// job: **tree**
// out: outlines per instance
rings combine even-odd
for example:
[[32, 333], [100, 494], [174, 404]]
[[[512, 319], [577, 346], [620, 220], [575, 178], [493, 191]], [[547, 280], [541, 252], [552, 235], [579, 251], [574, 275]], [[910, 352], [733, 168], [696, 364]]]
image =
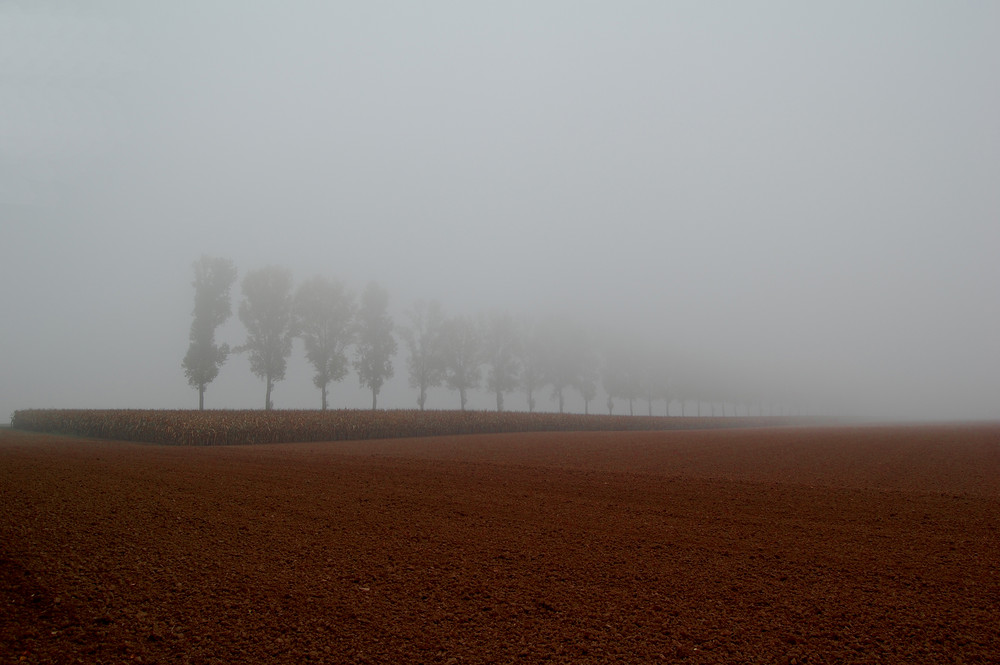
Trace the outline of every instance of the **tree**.
[[545, 355], [547, 351], [543, 332], [538, 324], [534, 321], [525, 319], [521, 321], [520, 330], [521, 344], [520, 348], [521, 374], [521, 383], [526, 393], [529, 412], [534, 412], [536, 404], [534, 392], [545, 385], [544, 372]]
[[315, 369], [314, 384], [321, 389], [322, 410], [328, 410], [328, 386], [330, 382], [340, 381], [346, 376], [349, 365], [346, 350], [353, 340], [353, 319], [356, 309], [353, 298], [340, 282], [329, 280], [321, 276], [317, 276], [302, 284], [297, 290], [293, 304], [294, 328], [296, 333], [303, 341], [307, 358]]
[[478, 386], [480, 381], [480, 368], [481, 346], [479, 331], [472, 321], [464, 317], [454, 317], [446, 321], [443, 329], [444, 371], [445, 384], [459, 392], [461, 410], [465, 411], [467, 399], [467, 391]]
[[[649, 374], [648, 367], [649, 360], [646, 348], [639, 340], [633, 340], [625, 360], [626, 364], [626, 396], [629, 402], [630, 415], [634, 415], [634, 402], [649, 396], [648, 381]], [[649, 414], [652, 415], [652, 403], [649, 402]]]
[[360, 384], [372, 390], [372, 410], [377, 408], [377, 397], [385, 381], [394, 374], [392, 359], [397, 350], [397, 343], [393, 335], [394, 325], [387, 311], [388, 301], [388, 293], [375, 282], [370, 282], [363, 293], [357, 319], [356, 330], [356, 353], [354, 365], [359, 377]]
[[635, 347], [638, 354], [633, 361], [633, 367], [637, 368], [637, 374], [639, 391], [648, 406], [648, 415], [652, 417], [654, 402], [660, 399], [665, 400], [666, 413], [669, 417], [669, 404], [671, 396], [671, 387], [668, 381], [669, 374], [666, 361], [662, 353], [658, 352], [655, 345], [648, 343], [644, 345], [640, 344]]
[[582, 331], [574, 337], [576, 347], [573, 353], [576, 366], [574, 385], [579, 392], [584, 401], [584, 413], [589, 415], [589, 403], [597, 396], [597, 386], [600, 375], [600, 361], [588, 336]]
[[584, 413], [589, 415], [589, 404], [597, 395], [597, 386], [599, 374], [597, 360], [593, 354], [588, 352], [583, 355], [580, 359], [583, 363], [577, 376], [575, 386], [580, 393], [584, 401], [585, 408]]
[[609, 416], [613, 414], [616, 398], [624, 397], [627, 391], [626, 380], [622, 366], [617, 360], [622, 353], [616, 351], [616, 347], [609, 345], [605, 347], [600, 371], [602, 387], [607, 395], [607, 404]]
[[666, 381], [666, 375], [653, 367], [648, 370], [644, 375], [642, 379], [642, 385], [644, 394], [644, 398], [647, 402], [649, 416], [653, 416], [654, 402], [661, 399], [665, 400], [666, 410], [666, 415], [669, 415], [669, 390]]
[[609, 415], [613, 415], [615, 404], [615, 399], [621, 396], [624, 391], [620, 367], [617, 363], [612, 362], [616, 347], [617, 339], [606, 337], [601, 340], [599, 369], [600, 381], [607, 398], [606, 404]]
[[627, 340], [616, 340], [607, 342], [602, 371], [602, 383], [610, 398], [620, 398], [628, 401], [629, 416], [634, 415], [634, 401], [641, 392], [641, 385], [640, 374], [642, 365], [640, 355], [634, 345]]
[[560, 413], [565, 411], [565, 392], [567, 388], [582, 386], [583, 380], [583, 373], [589, 349], [586, 337], [579, 328], [567, 322], [551, 319], [542, 328], [542, 344], [545, 351], [542, 357], [543, 382], [552, 386], [552, 396], [557, 399]]
[[487, 381], [487, 388], [496, 395], [497, 411], [502, 412], [504, 408], [504, 393], [513, 391], [518, 387], [520, 378], [520, 343], [517, 326], [513, 317], [508, 312], [494, 312], [485, 316], [480, 322], [483, 351], [483, 357], [488, 368]]
[[410, 387], [419, 389], [417, 402], [420, 409], [425, 410], [427, 391], [430, 387], [440, 386], [444, 378], [442, 336], [445, 317], [440, 303], [436, 301], [418, 301], [407, 315], [411, 324], [402, 330], [402, 337], [409, 350], [408, 369]]
[[288, 270], [273, 265], [248, 273], [242, 283], [243, 299], [239, 308], [239, 317], [247, 331], [247, 341], [236, 350], [249, 353], [251, 372], [266, 381], [265, 410], [273, 409], [271, 395], [274, 383], [284, 379], [288, 357], [291, 353], [293, 336], [292, 295], [292, 276]]
[[230, 290], [237, 277], [237, 271], [231, 260], [203, 256], [193, 263], [195, 298], [192, 323], [190, 331], [190, 346], [182, 362], [189, 384], [199, 390], [199, 410], [204, 410], [204, 395], [207, 385], [213, 381], [227, 358], [230, 350], [227, 344], [216, 345], [214, 331], [232, 315]]

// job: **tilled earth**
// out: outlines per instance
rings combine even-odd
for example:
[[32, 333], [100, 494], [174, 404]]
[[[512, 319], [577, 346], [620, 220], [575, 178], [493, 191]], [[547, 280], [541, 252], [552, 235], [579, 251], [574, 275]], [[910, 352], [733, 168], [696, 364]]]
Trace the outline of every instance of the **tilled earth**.
[[0, 663], [57, 663], [506, 663], [510, 662], [869, 663], [1000, 663], [1000, 425], [509, 435], [209, 448], [166, 447], [0, 431]]

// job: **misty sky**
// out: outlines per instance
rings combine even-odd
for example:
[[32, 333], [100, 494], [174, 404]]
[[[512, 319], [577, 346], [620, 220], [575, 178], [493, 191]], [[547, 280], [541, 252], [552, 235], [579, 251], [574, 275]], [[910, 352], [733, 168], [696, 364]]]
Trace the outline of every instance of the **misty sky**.
[[[21, 407], [197, 407], [197, 393], [182, 374], [193, 301], [191, 264], [201, 253], [232, 258], [242, 274], [271, 263], [289, 267], [298, 282], [316, 273], [343, 280], [358, 293], [371, 278], [386, 286], [397, 321], [416, 298], [438, 298], [451, 314], [500, 307], [532, 313], [558, 311], [585, 322], [652, 338], [678, 365], [703, 367], [715, 376], [754, 377], [847, 413], [886, 418], [999, 418], [1000, 394], [1000, 4], [991, 2], [356, 2], [1, 2], [0, 22], [0, 420]], [[261, 408], [265, 386], [234, 356], [205, 394], [209, 408]], [[286, 379], [274, 389], [276, 408], [318, 408], [319, 396], [297, 342]], [[413, 408], [402, 352], [379, 406]], [[370, 399], [353, 373], [330, 389], [333, 406], [367, 407]], [[429, 408], [456, 408], [458, 394], [440, 388], [430, 392]], [[235, 315], [217, 337], [237, 345], [245, 336]], [[471, 406], [489, 409], [491, 396], [477, 392]], [[525, 408], [522, 394], [508, 397], [509, 408]]]

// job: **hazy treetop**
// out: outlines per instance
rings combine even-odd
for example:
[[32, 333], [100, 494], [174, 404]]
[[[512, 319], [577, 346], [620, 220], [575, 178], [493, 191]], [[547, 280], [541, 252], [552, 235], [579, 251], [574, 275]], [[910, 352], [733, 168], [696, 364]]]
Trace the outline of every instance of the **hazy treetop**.
[[[538, 312], [557, 309], [649, 334], [688, 364], [717, 364], [753, 376], [788, 378], [831, 389], [849, 410], [890, 417], [997, 417], [1000, 413], [1000, 110], [1000, 4], [967, 2], [729, 3], [433, 2], [29, 2], [0, 4], [0, 309], [0, 419], [15, 408], [90, 406], [176, 407], [193, 401], [181, 369], [192, 305], [190, 263], [202, 254], [232, 258], [242, 273], [273, 263], [291, 268], [298, 282], [318, 272], [342, 279], [358, 292], [372, 278], [387, 287], [397, 316], [417, 298], [439, 299], [451, 313], [498, 307]], [[235, 358], [209, 389], [213, 405], [255, 407], [260, 385]], [[307, 365], [295, 356], [274, 398], [278, 408], [315, 402]], [[386, 407], [414, 405], [404, 377], [397, 376], [379, 398]], [[366, 403], [350, 378], [330, 396], [332, 404]], [[235, 320], [219, 331], [219, 340], [238, 344], [244, 334]], [[428, 404], [439, 409], [454, 400], [443, 395]]]

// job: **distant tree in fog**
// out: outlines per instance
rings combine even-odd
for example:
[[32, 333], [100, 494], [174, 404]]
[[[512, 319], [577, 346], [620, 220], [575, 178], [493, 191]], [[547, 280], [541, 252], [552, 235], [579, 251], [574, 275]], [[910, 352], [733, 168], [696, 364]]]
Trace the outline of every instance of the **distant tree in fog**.
[[682, 363], [680, 366], [675, 367], [672, 377], [672, 393], [676, 399], [680, 402], [680, 416], [688, 416], [688, 407], [693, 400], [696, 404], [696, 409], [700, 408], [697, 404], [700, 389], [699, 387], [701, 383], [699, 373], [688, 365]]
[[518, 388], [520, 377], [520, 342], [517, 324], [513, 316], [506, 312], [495, 311], [483, 316], [480, 323], [481, 330], [483, 358], [488, 372], [486, 379], [487, 388], [496, 395], [497, 412], [502, 412], [504, 408], [504, 394]]
[[634, 401], [642, 392], [641, 383], [642, 367], [640, 351], [633, 345], [626, 342], [617, 341], [606, 347], [601, 375], [604, 388], [610, 397], [625, 399], [628, 403], [630, 416], [634, 415]]
[[625, 381], [622, 368], [616, 363], [611, 360], [609, 352], [604, 352], [600, 369], [601, 384], [607, 396], [607, 400], [608, 414], [612, 416], [614, 408], [614, 399], [624, 397], [626, 390], [624, 385]]
[[584, 335], [580, 335], [578, 341], [579, 347], [575, 353], [578, 368], [575, 374], [574, 386], [580, 393], [584, 401], [584, 413], [589, 415], [589, 404], [597, 395], [597, 388], [600, 375], [600, 361], [588, 338]]
[[595, 375], [585, 374], [579, 377], [576, 386], [584, 401], [584, 413], [589, 415], [589, 404], [597, 395], [597, 381]]
[[314, 384], [321, 389], [321, 410], [328, 409], [328, 384], [340, 381], [346, 376], [349, 365], [346, 350], [353, 340], [353, 320], [356, 308], [353, 297], [340, 282], [329, 280], [321, 276], [317, 276], [300, 285], [295, 294], [293, 305], [294, 326], [295, 332], [303, 341], [307, 358], [315, 369]]
[[641, 354], [646, 361], [640, 364], [637, 361], [639, 387], [642, 395], [647, 404], [649, 416], [653, 416], [654, 403], [661, 399], [665, 401], [666, 415], [669, 415], [669, 406], [671, 390], [668, 380], [668, 370], [666, 364], [661, 355], [656, 355], [655, 350], [649, 349]]
[[408, 363], [409, 387], [418, 389], [417, 405], [421, 410], [425, 409], [428, 388], [440, 386], [444, 379], [443, 330], [445, 319], [444, 313], [440, 303], [436, 301], [417, 301], [407, 315], [410, 324], [402, 329], [401, 334], [409, 352]]
[[481, 342], [477, 326], [467, 317], [456, 316], [449, 319], [443, 325], [443, 336], [444, 380], [449, 387], [459, 392], [461, 410], [465, 411], [468, 390], [479, 386], [480, 377]]
[[248, 353], [252, 373], [266, 381], [265, 410], [273, 409], [271, 395], [274, 383], [284, 379], [288, 358], [291, 353], [293, 337], [293, 316], [292, 275], [287, 269], [271, 266], [252, 271], [246, 275], [242, 283], [243, 299], [239, 308], [239, 317], [247, 330], [247, 340], [236, 351]]
[[204, 395], [207, 385], [216, 378], [229, 353], [228, 344], [215, 344], [215, 330], [232, 315], [230, 292], [238, 274], [234, 263], [228, 259], [203, 256], [193, 263], [195, 299], [190, 336], [190, 345], [182, 363], [189, 384], [199, 390], [199, 410], [204, 410]]
[[588, 364], [586, 359], [589, 352], [586, 337], [580, 329], [566, 322], [551, 319], [543, 323], [541, 330], [541, 343], [545, 351], [542, 357], [542, 373], [545, 383], [552, 386], [552, 396], [557, 400], [560, 414], [565, 411], [565, 392], [567, 388], [578, 387], [582, 382], [584, 369]]
[[687, 391], [691, 398], [695, 400], [697, 416], [709, 415], [714, 416], [717, 396], [717, 386], [711, 381], [707, 377], [704, 373], [698, 372], [692, 372], [686, 383]]
[[377, 397], [385, 381], [394, 375], [392, 360], [397, 350], [397, 343], [393, 335], [394, 324], [387, 311], [389, 294], [375, 282], [370, 282], [363, 293], [357, 318], [356, 331], [356, 353], [354, 365], [359, 377], [360, 384], [372, 391], [372, 410], [377, 409]]
[[634, 403], [642, 397], [644, 393], [643, 382], [643, 371], [641, 355], [635, 347], [631, 347], [627, 355], [624, 360], [625, 364], [625, 387], [626, 391], [625, 396], [629, 404], [629, 415], [635, 415]]
[[546, 347], [543, 332], [535, 321], [528, 319], [522, 319], [520, 326], [520, 358], [522, 370], [521, 375], [521, 385], [526, 393], [529, 412], [534, 412], [536, 407], [535, 392], [545, 385], [543, 366], [545, 361]]

